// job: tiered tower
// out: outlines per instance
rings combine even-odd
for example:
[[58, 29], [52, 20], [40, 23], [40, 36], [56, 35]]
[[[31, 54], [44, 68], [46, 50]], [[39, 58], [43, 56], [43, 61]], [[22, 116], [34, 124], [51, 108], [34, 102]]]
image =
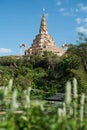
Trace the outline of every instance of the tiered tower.
[[48, 34], [48, 28], [47, 27], [45, 15], [42, 15], [42, 18], [40, 26], [39, 33], [40, 34], [36, 35], [35, 40], [34, 38], [33, 43], [29, 49], [28, 47], [28, 54], [31, 54], [29, 55], [34, 54], [43, 54], [44, 51], [50, 51], [60, 56], [64, 54], [65, 52], [63, 49], [59, 48], [56, 46], [54, 41], [51, 35]]

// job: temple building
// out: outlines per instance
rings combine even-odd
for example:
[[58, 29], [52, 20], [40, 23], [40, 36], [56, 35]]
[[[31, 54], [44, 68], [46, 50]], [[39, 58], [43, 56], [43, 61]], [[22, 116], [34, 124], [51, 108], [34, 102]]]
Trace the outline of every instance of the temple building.
[[27, 50], [25, 52], [26, 55], [39, 54], [43, 54], [44, 51], [49, 51], [53, 52], [53, 53], [58, 55], [61, 56], [66, 52], [61, 48], [58, 48], [55, 43], [51, 35], [49, 35], [47, 26], [46, 22], [46, 18], [45, 15], [43, 15], [41, 21], [39, 32], [38, 36], [37, 34], [35, 38], [36, 39], [34, 39], [32, 44], [31, 47], [27, 48]]

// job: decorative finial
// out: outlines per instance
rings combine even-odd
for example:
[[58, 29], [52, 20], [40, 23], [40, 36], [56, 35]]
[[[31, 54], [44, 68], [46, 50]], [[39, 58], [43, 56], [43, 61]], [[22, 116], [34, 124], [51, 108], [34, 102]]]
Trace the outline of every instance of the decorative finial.
[[45, 14], [45, 8], [43, 8], [43, 14]]
[[65, 39], [65, 42], [62, 46], [63, 49], [64, 47], [66, 51], [68, 49], [68, 45]]
[[[46, 18], [44, 13], [42, 16], [40, 27], [39, 32], [41, 34], [46, 33], [44, 34], [48, 34], [48, 31], [46, 23]], [[43, 9], [43, 13], [45, 11], [44, 7]]]

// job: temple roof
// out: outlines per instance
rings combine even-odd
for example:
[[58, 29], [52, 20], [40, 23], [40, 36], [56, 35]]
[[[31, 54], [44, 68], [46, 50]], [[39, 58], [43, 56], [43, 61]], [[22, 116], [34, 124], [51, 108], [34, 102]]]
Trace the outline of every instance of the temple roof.
[[64, 93], [59, 93], [55, 95], [47, 98], [45, 98], [45, 100], [52, 101], [63, 101], [64, 99]]
[[[37, 54], [38, 53], [39, 54], [43, 52], [44, 51], [50, 51], [60, 56], [64, 54], [65, 52], [62, 48], [58, 48], [55, 43], [52, 37], [48, 32], [48, 30], [46, 22], [46, 18], [44, 14], [43, 13], [40, 25], [39, 34], [36, 35], [35, 39], [34, 39], [32, 44], [30, 48], [28, 48], [29, 55], [30, 54]], [[39, 51], [40, 50], [42, 51]]]

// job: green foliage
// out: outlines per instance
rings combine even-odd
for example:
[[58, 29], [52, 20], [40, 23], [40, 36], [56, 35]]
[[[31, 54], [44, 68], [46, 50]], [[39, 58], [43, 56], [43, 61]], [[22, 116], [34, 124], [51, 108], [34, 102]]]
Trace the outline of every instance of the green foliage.
[[[75, 130], [86, 130], [87, 128], [87, 115], [86, 110], [87, 112], [87, 106], [86, 97], [84, 93], [78, 95], [77, 85], [77, 81], [74, 77], [72, 87], [71, 84], [69, 81], [66, 84], [65, 102], [63, 102], [54, 108], [55, 104], [54, 103], [52, 107], [52, 104], [49, 105], [46, 101], [40, 100], [35, 100], [37, 99], [31, 100], [32, 96], [31, 93], [32, 93], [32, 89], [33, 88], [29, 87], [22, 91], [20, 99], [19, 97], [20, 93], [18, 89], [16, 88], [15, 90], [14, 87], [11, 85], [13, 84], [13, 80], [12, 78], [9, 82], [9, 85], [0, 89], [0, 95], [3, 94], [2, 95], [2, 100], [1, 100], [0, 101], [1, 108], [0, 106], [0, 129], [3, 130], [45, 130], [47, 129], [52, 130]], [[73, 87], [73, 92], [72, 92], [71, 88]], [[1, 98], [1, 96], [0, 96], [0, 100]], [[79, 100], [80, 98], [80, 102]]]
[[[86, 88], [87, 80], [86, 81], [87, 75], [87, 39], [81, 34], [80, 33], [79, 44], [75, 45], [70, 44], [68, 49], [66, 52], [66, 54], [61, 57], [60, 57], [56, 55], [51, 52], [44, 52], [44, 54], [43, 55], [39, 55], [23, 56], [22, 58], [13, 56], [1, 57], [0, 58], [0, 84], [1, 86], [5, 85], [6, 86], [10, 78], [13, 77], [14, 79], [14, 87], [18, 86], [20, 90], [22, 90], [30, 86], [32, 86], [32, 88], [42, 90], [48, 93], [50, 93], [50, 95], [53, 95], [58, 92], [63, 92], [65, 91], [64, 84], [65, 84], [67, 80], [71, 80], [73, 78], [71, 77], [76, 77], [78, 80], [79, 88], [79, 92], [83, 91], [87, 92]], [[47, 97], [49, 95], [47, 94], [43, 95]]]
[[85, 38], [85, 36], [83, 34], [79, 33], [79, 38], [78, 43], [80, 44], [76, 45], [70, 45], [68, 50], [67, 51], [68, 56], [73, 57], [72, 65], [71, 69], [69, 65], [70, 71], [72, 74], [74, 76], [78, 79], [79, 83], [78, 81], [79, 87], [79, 92], [86, 92], [87, 93], [86, 85], [87, 83], [87, 79], [86, 81], [87, 77], [87, 38]]

